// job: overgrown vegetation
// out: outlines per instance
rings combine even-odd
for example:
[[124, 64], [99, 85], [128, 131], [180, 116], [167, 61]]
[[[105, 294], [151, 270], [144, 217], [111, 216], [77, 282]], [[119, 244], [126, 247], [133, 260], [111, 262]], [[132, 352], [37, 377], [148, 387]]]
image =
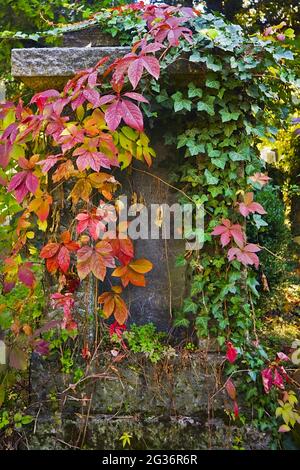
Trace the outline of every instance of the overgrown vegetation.
[[[298, 63], [294, 56], [294, 32], [283, 24], [265, 32], [249, 36], [238, 26], [228, 23], [221, 17], [178, 8], [143, 7], [139, 5], [117, 10], [102, 10], [90, 20], [104, 27], [106, 32], [132, 45], [132, 53], [117, 60], [101, 74], [98, 67], [107, 65], [104, 58], [95, 67], [78, 73], [61, 92], [50, 90], [34, 95], [30, 102], [6, 103], [1, 106], [2, 131], [0, 155], [1, 161], [1, 215], [9, 236], [2, 236], [3, 294], [0, 319], [9, 347], [9, 366], [1, 373], [2, 403], [9, 401], [12, 383], [7, 387], [6, 374], [11, 374], [16, 388], [31, 350], [45, 357], [51, 350], [59, 353], [63, 374], [74, 373], [75, 350], [88, 366], [98, 353], [98, 344], [88, 338], [90, 325], [99, 315], [98, 307], [93, 311], [76, 311], [79, 293], [93, 277], [103, 282], [110, 272], [111, 290], [100, 294], [98, 301], [102, 318], [115, 320], [110, 327], [110, 337], [118, 344], [120, 361], [128, 346], [134, 353], [144, 353], [154, 364], [167, 354], [162, 335], [151, 324], [140, 327], [133, 325], [124, 333], [129, 310], [121, 294], [129, 283], [143, 287], [146, 273], [155, 268], [149, 259], [134, 259], [134, 247], [130, 239], [108, 238], [95, 226], [108, 221], [113, 207], [118, 205], [118, 184], [113, 173], [114, 167], [129, 168], [134, 157], [150, 167], [155, 153], [144, 130], [158, 125], [164, 132], [165, 143], [179, 153], [172, 169], [174, 182], [181, 193], [179, 201], [205, 205], [205, 243], [203, 251], [188, 251], [180, 263], [188, 263], [191, 280], [191, 290], [175, 322], [176, 326], [188, 326], [190, 319], [199, 338], [215, 338], [227, 358], [225, 387], [233, 403], [233, 419], [240, 420], [238, 402], [240, 394], [245, 394], [246, 402], [253, 407], [253, 423], [263, 430], [270, 430], [277, 435], [278, 423], [276, 415], [284, 418], [283, 433], [297, 428], [298, 416], [291, 386], [297, 385], [286, 371], [283, 364], [291, 359], [262, 340], [259, 333], [264, 323], [256, 306], [260, 291], [275, 287], [291, 264], [289, 257], [291, 241], [282, 196], [276, 185], [271, 187], [260, 152], [261, 143], [274, 140], [289, 121], [299, 97]], [[169, 83], [170, 66], [183, 58], [198, 71], [185, 82]], [[53, 318], [44, 325], [42, 319], [42, 303], [52, 290]], [[41, 259], [45, 260], [51, 286], [42, 291]], [[59, 26], [50, 32], [26, 37], [30, 41], [58, 35], [64, 30]], [[71, 200], [76, 222], [67, 219], [64, 204], [66, 199]], [[246, 371], [246, 377], [237, 393], [232, 378]], [[3, 428], [10, 429], [8, 416], [5, 410], [2, 415]], [[73, 377], [75, 384], [85, 372], [79, 368]], [[16, 424], [29, 422], [27, 418], [18, 416]], [[101, 213], [97, 212], [99, 198], [104, 199]], [[75, 348], [70, 347], [74, 338], [78, 339]]]

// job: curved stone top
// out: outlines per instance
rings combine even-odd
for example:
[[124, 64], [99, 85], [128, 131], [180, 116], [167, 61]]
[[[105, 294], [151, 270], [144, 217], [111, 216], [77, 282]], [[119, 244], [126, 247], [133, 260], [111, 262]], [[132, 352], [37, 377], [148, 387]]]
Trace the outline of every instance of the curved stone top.
[[13, 76], [18, 77], [55, 77], [60, 76], [69, 77], [74, 75], [77, 71], [94, 66], [102, 57], [109, 56], [110, 62], [130, 52], [130, 47], [118, 46], [106, 47], [72, 47], [32, 48], [13, 49], [11, 59], [11, 71]]

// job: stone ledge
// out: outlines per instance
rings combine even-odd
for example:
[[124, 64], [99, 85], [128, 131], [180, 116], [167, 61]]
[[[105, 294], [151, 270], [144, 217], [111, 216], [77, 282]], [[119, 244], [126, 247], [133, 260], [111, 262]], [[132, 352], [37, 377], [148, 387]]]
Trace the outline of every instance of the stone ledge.
[[[132, 436], [130, 448], [136, 450], [228, 450], [232, 449], [235, 437], [241, 437], [243, 447], [247, 450], [270, 450], [270, 437], [267, 433], [259, 432], [251, 425], [246, 425], [241, 428], [227, 425], [221, 418], [203, 420], [185, 416], [174, 417], [168, 420], [163, 420], [156, 418], [148, 418], [144, 420], [140, 420], [132, 416], [113, 417], [95, 416], [83, 416], [82, 418], [64, 420], [61, 426], [51, 420], [44, 422], [38, 419], [35, 433], [28, 433], [27, 439], [30, 450], [60, 450], [80, 447], [87, 450], [122, 450], [122, 444], [120, 438], [124, 432], [130, 433]], [[82, 431], [85, 419], [89, 420], [84, 441], [82, 443]]]
[[94, 66], [102, 57], [109, 56], [110, 62], [129, 52], [131, 48], [122, 46], [106, 47], [71, 47], [35, 48], [13, 49], [11, 60], [12, 65], [11, 70], [12, 75], [16, 77], [46, 77], [61, 76], [68, 77], [73, 75], [79, 70]]
[[[80, 70], [92, 67], [103, 57], [108, 56], [110, 63], [130, 52], [131, 48], [126, 46], [106, 46], [102, 47], [64, 47], [42, 48], [33, 48], [13, 49], [11, 59], [11, 72], [13, 76], [23, 81], [28, 87], [38, 91], [44, 90], [48, 88], [53, 88], [62, 89], [67, 80]], [[181, 83], [191, 81], [202, 82], [206, 72], [205, 66], [201, 63], [189, 63], [186, 58], [182, 57], [167, 66], [166, 72], [172, 77], [170, 84], [175, 80]]]

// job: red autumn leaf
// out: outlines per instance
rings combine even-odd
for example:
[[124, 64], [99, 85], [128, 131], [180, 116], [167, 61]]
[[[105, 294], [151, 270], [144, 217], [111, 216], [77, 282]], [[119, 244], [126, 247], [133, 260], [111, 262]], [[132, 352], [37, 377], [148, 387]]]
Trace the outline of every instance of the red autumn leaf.
[[83, 171], [87, 168], [92, 168], [94, 171], [99, 172], [101, 167], [110, 169], [112, 165], [113, 166], [119, 166], [118, 159], [111, 159], [101, 152], [96, 149], [100, 144], [100, 138], [90, 138], [85, 140], [84, 144], [78, 148], [73, 152], [73, 156], [77, 156], [78, 157], [76, 161], [79, 171]]
[[[0, 167], [4, 168], [5, 169], [8, 165], [10, 158], [10, 153], [12, 149], [12, 144], [7, 140], [2, 141], [4, 142], [0, 142]], [[3, 135], [0, 137], [3, 138]]]
[[47, 158], [38, 162], [37, 161], [37, 165], [40, 165], [42, 168], [43, 173], [47, 173], [52, 167], [54, 167], [61, 158], [62, 154], [58, 154], [56, 155], [51, 155], [47, 156]]
[[237, 396], [235, 385], [233, 383], [231, 379], [228, 379], [225, 385], [226, 390], [229, 396], [233, 401], [236, 400], [236, 396]]
[[236, 361], [238, 353], [237, 352], [237, 351], [234, 347], [231, 342], [227, 342], [226, 347], [226, 356], [227, 360], [231, 363], [233, 363]]
[[94, 240], [100, 239], [100, 234], [106, 231], [106, 223], [116, 220], [116, 216], [114, 206], [107, 204], [105, 204], [102, 200], [100, 205], [97, 209], [93, 208], [90, 212], [86, 211], [81, 213], [76, 216], [76, 220], [78, 221], [76, 230], [79, 234], [86, 230], [90, 233]]
[[52, 304], [54, 308], [62, 307], [64, 315], [61, 324], [61, 328], [68, 330], [72, 330], [77, 329], [77, 323], [73, 320], [72, 310], [74, 306], [74, 301], [73, 297], [71, 293], [67, 293], [63, 294], [58, 292], [51, 295]]
[[114, 258], [112, 254], [112, 250], [111, 245], [105, 241], [101, 241], [96, 244], [94, 248], [90, 246], [84, 246], [78, 250], [77, 255], [77, 267], [78, 275], [81, 280], [84, 279], [91, 271], [94, 275], [94, 276], [103, 281], [106, 275], [106, 268], [111, 266], [111, 268], [115, 267], [115, 263]]
[[159, 62], [157, 58], [151, 55], [147, 55], [147, 53], [151, 53], [157, 50], [161, 49], [162, 46], [158, 43], [155, 47], [153, 44], [147, 46], [141, 51], [139, 55], [132, 53], [128, 54], [123, 58], [118, 60], [115, 64], [115, 71], [113, 77], [114, 81], [118, 82], [124, 78], [124, 74], [127, 72], [130, 81], [134, 89], [135, 89], [139, 82], [142, 76], [145, 68], [151, 76], [152, 76], [157, 80], [160, 74], [160, 67]]
[[138, 106], [131, 102], [131, 101], [123, 99], [121, 103], [121, 109], [122, 117], [125, 123], [129, 126], [141, 132], [143, 131], [143, 116], [141, 111]]
[[44, 109], [46, 103], [47, 103], [53, 98], [57, 98], [61, 95], [60, 94], [57, 90], [51, 89], [36, 94], [31, 98], [30, 104], [36, 104], [40, 112]]
[[25, 285], [30, 288], [33, 288], [35, 283], [35, 277], [31, 269], [33, 263], [29, 262], [24, 262], [18, 269], [18, 277], [21, 282]]
[[245, 217], [252, 213], [257, 213], [262, 215], [267, 213], [266, 212], [262, 206], [259, 203], [253, 202], [254, 195], [253, 192], [250, 192], [245, 194], [244, 198], [244, 202], [240, 203], [239, 204], [239, 212]]
[[61, 243], [55, 243], [51, 242], [44, 246], [40, 252], [40, 256], [44, 259], [46, 259], [46, 264], [47, 270], [51, 273], [55, 273], [59, 268], [63, 273], [67, 273], [70, 263], [70, 251], [77, 251], [79, 248], [79, 244], [71, 240], [70, 231], [66, 231], [61, 234]]
[[79, 71], [71, 80], [69, 80], [64, 89], [64, 93], [67, 95], [72, 89], [75, 94], [83, 87], [87, 86], [91, 88], [95, 87], [97, 83], [98, 71], [99, 67], [100, 67], [110, 58], [107, 56], [99, 60], [95, 66], [90, 68]]
[[42, 356], [48, 356], [50, 352], [50, 343], [47, 341], [41, 339], [36, 341], [34, 347], [34, 351], [38, 354]]
[[91, 104], [93, 108], [95, 108], [99, 107], [100, 99], [100, 95], [98, 91], [92, 88], [87, 88], [82, 90], [81, 90], [73, 95], [71, 99], [71, 106], [73, 110], [77, 109], [80, 106], [87, 101]]
[[113, 286], [111, 292], [105, 292], [99, 296], [98, 301], [100, 305], [103, 305], [103, 312], [106, 318], [108, 318], [113, 314], [119, 325], [123, 325], [127, 319], [128, 315], [128, 309], [123, 299], [121, 298], [120, 293], [122, 292], [122, 288], [119, 286]]
[[263, 370], [262, 369], [261, 374], [265, 393], [269, 393], [273, 383], [272, 370], [271, 368], [267, 368]]
[[85, 129], [81, 128], [79, 125], [71, 124], [70, 124], [62, 131], [58, 140], [57, 139], [57, 143], [61, 145], [62, 151], [64, 153], [80, 143], [83, 143], [85, 135]]
[[282, 352], [278, 352], [276, 355], [279, 361], [290, 361], [290, 359], [286, 354]]
[[229, 249], [228, 252], [227, 256], [229, 261], [236, 259], [241, 262], [244, 266], [253, 265], [257, 268], [258, 268], [259, 264], [259, 259], [257, 255], [255, 253], [260, 251], [261, 250], [257, 245], [253, 244], [248, 244], [244, 246], [239, 248], [234, 247]]
[[241, 224], [232, 224], [230, 220], [226, 219], [222, 219], [222, 225], [219, 225], [213, 229], [212, 235], [221, 235], [220, 239], [223, 247], [230, 243], [231, 238], [233, 238], [236, 243], [240, 246], [244, 245], [245, 237]]
[[[127, 98], [132, 99], [136, 101], [148, 103], [148, 101], [141, 95], [137, 93], [131, 92], [126, 93], [122, 96], [118, 90], [116, 95], [106, 95], [102, 96], [100, 100], [101, 106], [107, 104], [111, 103], [108, 107], [105, 112], [105, 120], [109, 129], [112, 131], [115, 131], [119, 125], [122, 119], [129, 126], [139, 131], [143, 131], [143, 116], [139, 107]], [[114, 85], [116, 89], [117, 91], [116, 85]]]
[[21, 203], [28, 193], [30, 192], [34, 194], [38, 187], [39, 182], [37, 176], [33, 174], [33, 170], [36, 163], [38, 159], [38, 155], [34, 155], [28, 160], [21, 158], [18, 160], [19, 166], [25, 170], [13, 176], [7, 188], [8, 192], [14, 191], [17, 202]]
[[279, 372], [277, 368], [274, 369], [273, 385], [280, 389], [284, 389], [284, 381], [282, 376]]
[[82, 348], [81, 355], [84, 360], [89, 360], [91, 357], [91, 353], [89, 349], [89, 347], [87, 344]]
[[150, 271], [153, 266], [151, 262], [145, 259], [137, 259], [139, 260], [132, 261], [126, 265], [118, 267], [113, 271], [112, 276], [120, 277], [123, 285], [125, 287], [130, 283], [137, 286], [145, 286], [146, 284], [144, 274]]
[[234, 414], [237, 419], [239, 416], [239, 409], [237, 401], [235, 399], [234, 404], [234, 408], [233, 406], [234, 412]]
[[184, 37], [189, 43], [193, 42], [191, 40], [192, 32], [191, 30], [181, 25], [186, 21], [186, 18], [178, 17], [179, 18], [171, 17], [163, 21], [155, 23], [150, 32], [154, 37], [156, 42], [163, 42], [167, 38], [170, 46], [179, 46], [179, 38]]
[[113, 251], [113, 255], [124, 265], [128, 264], [133, 258], [134, 256], [134, 252], [133, 245], [132, 241], [128, 238], [118, 238], [114, 239], [110, 239], [109, 242], [111, 244]]
[[115, 334], [120, 338], [122, 337], [123, 332], [127, 329], [125, 325], [123, 324], [120, 325], [117, 321], [116, 321], [112, 323], [109, 328], [109, 333], [111, 337], [114, 333]]

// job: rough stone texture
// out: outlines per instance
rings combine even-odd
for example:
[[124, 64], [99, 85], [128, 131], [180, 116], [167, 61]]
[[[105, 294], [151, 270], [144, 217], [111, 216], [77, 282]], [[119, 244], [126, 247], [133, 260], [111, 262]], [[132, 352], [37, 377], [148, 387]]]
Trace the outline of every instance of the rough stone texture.
[[[32, 413], [37, 416], [35, 433], [28, 434], [29, 449], [60, 449], [78, 447], [89, 449], [121, 449], [121, 443], [119, 439], [124, 431], [133, 435], [131, 447], [135, 449], [183, 450], [214, 449], [232, 449], [234, 437], [242, 437], [242, 446], [248, 449], [270, 449], [270, 436], [259, 432], [249, 424], [250, 418], [245, 426], [239, 427], [229, 423], [223, 408], [232, 409], [232, 402], [222, 388], [220, 380], [223, 357], [217, 354], [191, 353], [186, 352], [152, 365], [140, 355], [131, 355], [122, 363], [112, 363], [108, 353], [102, 353], [97, 370], [90, 371], [91, 379], [85, 382], [84, 388], [73, 389], [69, 387], [70, 377], [56, 373], [54, 365], [47, 361], [39, 361], [32, 375]], [[248, 414], [243, 408], [242, 400], [239, 396], [239, 404], [242, 414]], [[58, 400], [49, 399], [56, 394]], [[88, 401], [92, 395], [92, 402]]]
[[45, 89], [50, 86], [55, 86], [61, 88], [68, 79], [74, 75], [77, 71], [94, 66], [103, 57], [108, 56], [110, 62], [122, 56], [130, 51], [130, 47], [123, 47], [65, 47], [12, 49], [11, 65], [12, 63], [11, 72], [14, 77], [19, 78], [29, 87], [39, 91]]
[[101, 58], [108, 56], [111, 61], [126, 54], [131, 49], [128, 47], [123, 47], [100, 47], [90, 48], [74, 47], [62, 48], [58, 47], [48, 48], [36, 48], [12, 49], [12, 75], [16, 77], [37, 76], [37, 77], [66, 76], [72, 76], [76, 71], [94, 66]]
[[241, 428], [234, 426], [229, 427], [222, 419], [217, 418], [206, 421], [202, 419], [195, 419], [185, 416], [166, 418], [149, 417], [143, 420], [130, 416], [113, 417], [109, 416], [89, 416], [88, 425], [84, 442], [82, 444], [83, 428], [82, 420], [76, 419], [67, 419], [60, 428], [52, 421], [41, 421], [37, 423], [36, 433], [30, 435], [28, 441], [30, 450], [60, 450], [74, 448], [81, 448], [91, 450], [122, 450], [122, 444], [120, 438], [124, 432], [130, 433], [132, 436], [130, 448], [134, 450], [203, 450], [214, 449], [219, 450], [232, 449], [235, 437], [239, 437], [245, 450], [270, 450], [270, 437], [266, 434], [258, 431], [251, 426], [245, 426]]
[[[85, 382], [85, 393], [88, 389], [93, 391], [92, 414], [125, 414], [131, 413], [145, 416], [158, 415], [176, 415], [199, 416], [209, 409], [222, 410], [227, 401], [227, 397], [224, 391], [216, 393], [221, 388], [220, 381], [220, 367], [223, 357], [217, 354], [194, 353], [163, 360], [155, 365], [139, 355], [131, 355], [121, 363], [112, 364], [110, 354], [102, 353], [101, 362], [90, 372], [91, 378]], [[70, 383], [70, 377], [58, 372], [56, 365], [47, 360], [42, 360], [35, 354], [32, 359], [31, 376], [31, 403], [36, 404], [42, 404], [43, 414], [49, 413], [52, 409], [52, 404], [48, 401], [51, 393], [55, 392], [63, 404], [62, 411], [65, 416], [82, 406], [79, 399], [83, 390], [79, 389], [73, 393], [71, 388], [67, 393], [61, 393], [68, 388]]]
[[[126, 194], [130, 202], [135, 198], [148, 209], [148, 215], [149, 239], [139, 239], [134, 241], [135, 253], [135, 258], [147, 258], [153, 263], [153, 269], [146, 276], [146, 286], [142, 288], [131, 285], [124, 290], [124, 298], [128, 304], [130, 313], [129, 322], [134, 322], [138, 324], [153, 322], [159, 330], [167, 331], [171, 327], [172, 319], [172, 312], [182, 306], [186, 288], [185, 280], [186, 276], [186, 267], [176, 267], [176, 258], [185, 252], [185, 240], [174, 239], [173, 228], [171, 226], [171, 239], [162, 239], [162, 231], [159, 239], [151, 239], [150, 232], [150, 211], [152, 203], [157, 207], [166, 204], [170, 206], [177, 201], [178, 193], [168, 186], [169, 174], [168, 166], [174, 156], [161, 142], [163, 138], [154, 131], [148, 133], [151, 142], [158, 156], [153, 161], [151, 168], [147, 168], [144, 164], [140, 164], [135, 160], [132, 167], [142, 170], [141, 172], [134, 170], [129, 175], [124, 172], [115, 176], [122, 182], [122, 193]], [[155, 218], [157, 210], [153, 210], [153, 218]], [[170, 219], [172, 226], [172, 213]], [[168, 217], [165, 212], [164, 217]], [[142, 172], [146, 170], [147, 174]]]
[[120, 45], [119, 38], [113, 38], [109, 33], [103, 33], [100, 29], [98, 25], [94, 26], [90, 26], [86, 28], [82, 28], [81, 30], [67, 31], [63, 35], [62, 47], [84, 47], [89, 46], [93, 47], [106, 46], [110, 46], [114, 45], [116, 46]]
[[[130, 47], [124, 46], [107, 46], [103, 47], [64, 47], [42, 48], [33, 48], [13, 49], [11, 59], [11, 72], [13, 76], [22, 80], [28, 87], [40, 91], [55, 86], [61, 88], [68, 79], [74, 75], [77, 71], [94, 66], [102, 57], [109, 56], [109, 63], [126, 54], [130, 51]], [[184, 58], [180, 58], [175, 62], [170, 64], [167, 69], [167, 73], [172, 76], [171, 82], [179, 86], [193, 80], [197, 82], [202, 81], [205, 74], [205, 69], [203, 64], [189, 62]]]

